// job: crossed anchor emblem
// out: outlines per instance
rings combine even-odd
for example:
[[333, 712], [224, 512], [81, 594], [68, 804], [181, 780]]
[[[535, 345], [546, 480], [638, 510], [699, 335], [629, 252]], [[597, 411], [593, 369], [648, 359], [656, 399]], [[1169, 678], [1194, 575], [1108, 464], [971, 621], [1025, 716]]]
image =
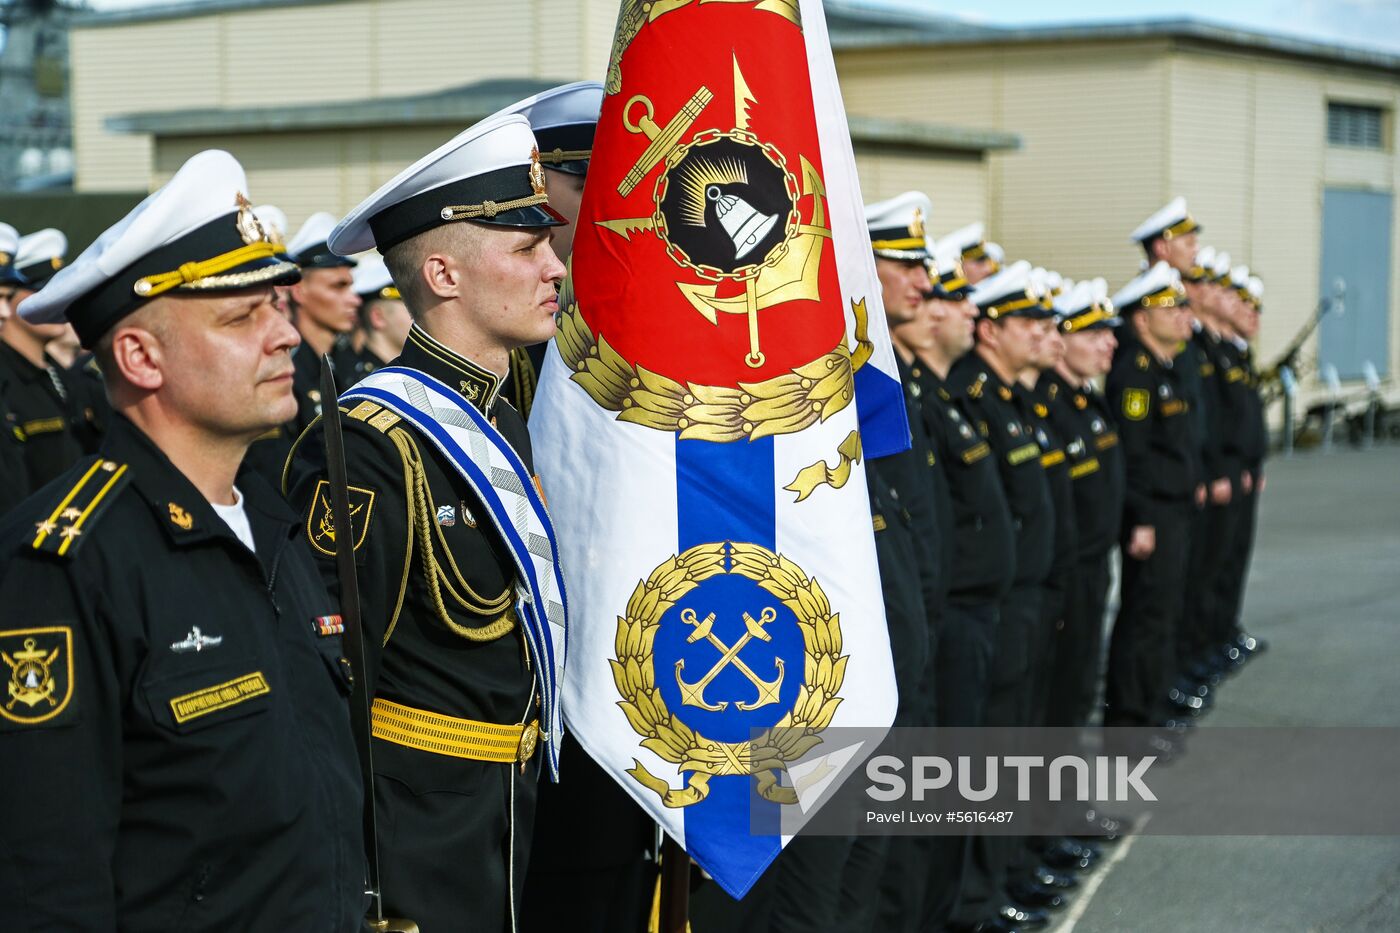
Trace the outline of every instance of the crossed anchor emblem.
[[704, 696], [704, 691], [713, 679], [731, 664], [751, 682], [758, 692], [754, 702], [739, 701], [735, 704], [740, 710], [749, 711], [777, 702], [785, 673], [783, 659], [775, 658], [777, 677], [771, 681], [762, 680], [738, 655], [753, 637], [768, 642], [773, 638], [763, 627], [776, 619], [776, 611], [770, 607], [763, 609], [757, 620], [744, 611], [745, 634], [730, 647], [712, 633], [715, 613], [709, 613], [702, 621], [691, 608], [681, 612], [681, 620], [695, 629], [686, 639], [691, 644], [704, 639], [721, 652], [721, 656], [701, 679], [689, 684], [681, 677], [685, 664], [683, 659], [675, 661], [675, 676], [684, 704], [700, 707], [709, 711], [724, 711], [730, 702], [709, 703]]

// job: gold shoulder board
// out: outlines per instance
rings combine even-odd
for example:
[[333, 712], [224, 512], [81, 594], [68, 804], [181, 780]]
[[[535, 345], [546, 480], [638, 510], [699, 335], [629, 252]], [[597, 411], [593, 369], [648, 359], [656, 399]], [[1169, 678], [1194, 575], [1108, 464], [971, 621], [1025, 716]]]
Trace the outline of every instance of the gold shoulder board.
[[80, 465], [78, 480], [43, 508], [33, 525], [34, 529], [30, 544], [34, 550], [71, 558], [91, 533], [97, 521], [130, 479], [127, 465], [100, 458], [94, 458]]
[[342, 409], [350, 419], [364, 422], [382, 433], [386, 433], [400, 421], [400, 417], [377, 403], [366, 401], [362, 401], [352, 409]]

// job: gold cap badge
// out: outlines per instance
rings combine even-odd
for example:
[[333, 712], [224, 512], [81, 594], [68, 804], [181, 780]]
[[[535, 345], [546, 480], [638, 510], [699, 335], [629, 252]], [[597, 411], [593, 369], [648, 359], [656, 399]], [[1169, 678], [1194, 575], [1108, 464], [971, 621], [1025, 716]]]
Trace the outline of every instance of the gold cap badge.
[[251, 203], [243, 193], [237, 192], [235, 198], [238, 214], [236, 220], [236, 227], [245, 244], [250, 244], [261, 241], [272, 241], [257, 215], [253, 212]]
[[545, 174], [540, 159], [539, 147], [533, 147], [531, 153], [531, 165], [529, 171], [529, 177], [533, 192], [537, 196], [542, 196], [546, 194], [546, 183]]

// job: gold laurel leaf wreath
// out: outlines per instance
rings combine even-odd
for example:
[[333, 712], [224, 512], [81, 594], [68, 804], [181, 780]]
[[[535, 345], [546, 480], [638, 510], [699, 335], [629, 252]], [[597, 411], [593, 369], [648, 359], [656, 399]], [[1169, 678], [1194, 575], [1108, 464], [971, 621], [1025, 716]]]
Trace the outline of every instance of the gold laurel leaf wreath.
[[[643, 738], [642, 747], [692, 773], [685, 786], [677, 790], [650, 772], [638, 759], [627, 773], [660, 796], [665, 806], [675, 808], [697, 803], [708, 795], [711, 776], [757, 775], [757, 792], [772, 802], [788, 805], [797, 801], [794, 789], [778, 784], [778, 774], [821, 742], [820, 732], [829, 726], [842, 699], [838, 696], [849, 657], [843, 655], [839, 620], [819, 584], [788, 559], [756, 544], [702, 544], [668, 559], [635, 587], [625, 615], [618, 618], [614, 659], [609, 659], [616, 685], [623, 698], [618, 705], [635, 731]], [[724, 572], [726, 547], [732, 562], [732, 571], [750, 579], [779, 600], [797, 617], [804, 644], [804, 681], [792, 709], [757, 741], [726, 743], [706, 739], [670, 713], [655, 683], [653, 644], [662, 618], [679, 600], [705, 580]]]
[[617, 419], [667, 432], [678, 432], [682, 439], [730, 442], [798, 432], [845, 409], [854, 399], [854, 373], [850, 354], [843, 341], [836, 349], [788, 373], [757, 383], [739, 383], [737, 387], [707, 386], [679, 382], [627, 362], [603, 337], [595, 336], [582, 317], [576, 302], [569, 302], [560, 313], [556, 345], [574, 380], [604, 409], [619, 412]]

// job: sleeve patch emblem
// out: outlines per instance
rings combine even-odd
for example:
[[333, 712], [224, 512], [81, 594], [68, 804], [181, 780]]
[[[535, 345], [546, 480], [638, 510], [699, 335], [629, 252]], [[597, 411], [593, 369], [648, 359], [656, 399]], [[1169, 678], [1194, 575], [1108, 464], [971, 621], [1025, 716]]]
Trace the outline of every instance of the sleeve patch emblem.
[[1128, 388], [1123, 392], [1123, 413], [1130, 420], [1139, 421], [1145, 419], [1149, 411], [1150, 405], [1150, 394], [1146, 389]]
[[[316, 486], [312, 505], [307, 518], [306, 531], [309, 542], [320, 553], [331, 557], [335, 556], [336, 530], [331, 507], [329, 480], [321, 479]], [[374, 490], [353, 486], [348, 486], [353, 538], [353, 549], [358, 550], [364, 543], [370, 526], [376, 495]]]
[[57, 718], [70, 703], [73, 693], [73, 672], [72, 629], [67, 626], [51, 626], [0, 631], [0, 661], [4, 662], [0, 675], [6, 681], [4, 695], [0, 699], [0, 716], [5, 721], [22, 725], [37, 725]]

